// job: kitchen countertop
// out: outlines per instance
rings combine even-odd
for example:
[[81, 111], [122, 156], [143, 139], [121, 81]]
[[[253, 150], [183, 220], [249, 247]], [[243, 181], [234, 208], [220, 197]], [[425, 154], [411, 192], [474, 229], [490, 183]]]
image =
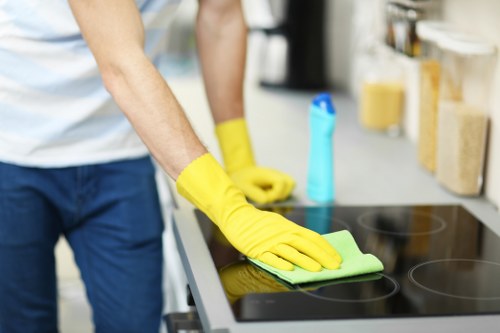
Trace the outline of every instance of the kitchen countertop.
[[[408, 205], [431, 204], [461, 204], [491, 228], [500, 234], [500, 215], [495, 206], [483, 197], [462, 197], [452, 194], [439, 185], [433, 176], [418, 164], [416, 146], [403, 136], [397, 137], [390, 137], [383, 133], [368, 131], [360, 126], [357, 119], [357, 102], [347, 94], [334, 91], [332, 95], [337, 114], [337, 124], [334, 136], [334, 159], [336, 196], [335, 205]], [[292, 91], [260, 89], [256, 83], [247, 83], [245, 90], [247, 120], [257, 163], [263, 166], [275, 168], [289, 174], [295, 179], [297, 184], [292, 197], [282, 204], [316, 205], [306, 197], [308, 145], [308, 106], [315, 94]], [[209, 150], [221, 162], [219, 149], [214, 133], [214, 128], [205, 98], [201, 80], [195, 77], [179, 78], [169, 81], [172, 89], [183, 106], [195, 130]], [[187, 201], [178, 195], [174, 194], [178, 207], [192, 207]]]

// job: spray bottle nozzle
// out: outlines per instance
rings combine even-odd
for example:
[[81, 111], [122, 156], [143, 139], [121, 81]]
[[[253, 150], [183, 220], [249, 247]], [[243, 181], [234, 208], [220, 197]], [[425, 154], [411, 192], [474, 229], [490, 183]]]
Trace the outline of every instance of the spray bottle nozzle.
[[332, 102], [331, 97], [329, 93], [321, 93], [314, 98], [313, 103], [316, 106], [331, 114], [335, 114], [336, 112]]

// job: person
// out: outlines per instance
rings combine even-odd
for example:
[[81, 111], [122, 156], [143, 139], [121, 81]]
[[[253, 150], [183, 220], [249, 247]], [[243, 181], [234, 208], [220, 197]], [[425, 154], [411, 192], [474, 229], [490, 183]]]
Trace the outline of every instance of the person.
[[226, 170], [210, 154], [193, 131], [182, 108], [157, 68], [172, 2], [167, 0], [49, 0], [43, 1], [18, 0], [0, 2], [0, 333], [58, 332], [54, 247], [61, 233], [67, 238], [84, 281], [96, 332], [157, 332], [160, 324], [162, 304], [162, 222], [151, 156], [176, 183], [178, 192], [207, 214], [228, 240], [242, 253], [279, 268], [291, 270], [295, 264], [309, 270], [338, 267], [341, 260], [336, 251], [317, 234], [299, 226], [274, 213], [261, 211], [247, 201], [246, 196], [257, 202], [271, 202], [286, 199], [293, 189], [293, 179], [278, 171], [257, 166], [254, 160], [244, 118], [243, 85], [247, 33], [240, 1], [230, 0], [199, 0], [196, 34], [204, 82]]

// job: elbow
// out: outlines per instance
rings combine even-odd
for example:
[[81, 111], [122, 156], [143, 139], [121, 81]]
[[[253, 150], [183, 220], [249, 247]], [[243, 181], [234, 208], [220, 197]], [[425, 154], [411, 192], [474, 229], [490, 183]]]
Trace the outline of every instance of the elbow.
[[124, 69], [120, 65], [116, 63], [111, 62], [99, 66], [101, 75], [105, 89], [112, 95], [114, 96], [118, 88], [126, 79]]
[[137, 73], [143, 71], [144, 66], [149, 63], [149, 60], [142, 50], [126, 52], [127, 56], [121, 54], [97, 61], [105, 89], [113, 96], [116, 96], [124, 88], [128, 87], [131, 80], [139, 74]]

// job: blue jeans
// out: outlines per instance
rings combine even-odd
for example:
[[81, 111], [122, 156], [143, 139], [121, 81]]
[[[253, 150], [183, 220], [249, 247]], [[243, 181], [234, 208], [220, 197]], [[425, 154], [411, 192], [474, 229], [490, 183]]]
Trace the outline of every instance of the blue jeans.
[[47, 169], [24, 167], [0, 163], [0, 333], [57, 332], [57, 294], [55, 268], [54, 247], [61, 233], [66, 237], [72, 249], [86, 287], [87, 295], [93, 311], [93, 318], [96, 332], [110, 333], [117, 332], [158, 332], [161, 318], [162, 304], [162, 238], [163, 224], [154, 175], [155, 171], [151, 159], [143, 158], [103, 164], [74, 167]]

